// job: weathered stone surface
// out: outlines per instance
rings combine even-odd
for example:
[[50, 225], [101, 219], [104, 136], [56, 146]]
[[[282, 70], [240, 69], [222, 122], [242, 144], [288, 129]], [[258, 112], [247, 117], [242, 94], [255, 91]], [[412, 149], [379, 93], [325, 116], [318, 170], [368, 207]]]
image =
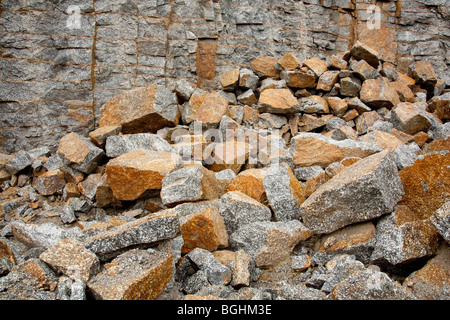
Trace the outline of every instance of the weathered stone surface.
[[399, 97], [400, 101], [413, 103], [415, 99], [414, 94], [412, 91], [404, 81], [398, 80], [397, 81], [391, 82], [391, 85], [397, 93]]
[[34, 159], [29, 153], [23, 150], [20, 150], [10, 157], [8, 157], [8, 159], [4, 165], [5, 168], [8, 173], [12, 175], [17, 173], [22, 170], [31, 165]]
[[299, 105], [297, 100], [289, 89], [265, 89], [261, 94], [258, 103], [258, 108], [260, 112], [266, 112], [278, 114], [291, 114], [300, 112]]
[[327, 100], [319, 96], [313, 95], [312, 96], [300, 99], [299, 101], [300, 107], [300, 111], [307, 113], [319, 113], [317, 114], [329, 113], [329, 106]]
[[299, 68], [302, 64], [302, 63], [298, 57], [297, 57], [292, 53], [286, 53], [282, 58], [278, 60], [278, 65], [284, 70], [293, 70]]
[[441, 153], [428, 154], [416, 160], [414, 164], [400, 171], [399, 175], [403, 185], [405, 193], [400, 203], [407, 205], [411, 210], [417, 214], [420, 219], [425, 219], [429, 217], [446, 202], [449, 197], [450, 183], [449, 167], [450, 165], [450, 153], [445, 152]]
[[236, 230], [243, 226], [254, 222], [263, 221], [270, 221], [272, 214], [269, 208], [250, 197], [238, 191], [230, 191], [223, 195], [218, 202], [218, 208], [220, 213], [224, 220], [227, 230], [230, 235]]
[[159, 135], [147, 133], [140, 133], [138, 134], [134, 134], [115, 136], [111, 136], [106, 139], [106, 146], [105, 144], [106, 155], [111, 158], [115, 158], [136, 149], [142, 149], [156, 151], [171, 152], [175, 151], [166, 140], [159, 136]]
[[81, 243], [72, 238], [68, 238], [60, 241], [54, 246], [48, 249], [39, 255], [39, 258], [48, 264], [75, 280], [79, 280], [88, 281], [90, 277], [96, 274], [100, 269], [100, 262], [95, 254], [86, 249]]
[[103, 150], [97, 147], [90, 141], [84, 137], [83, 137], [73, 132], [64, 136], [60, 141], [57, 153], [63, 160], [66, 164], [76, 170], [86, 173], [91, 173], [97, 166], [99, 161], [103, 158], [104, 154]]
[[239, 87], [246, 89], [250, 89], [254, 91], [256, 91], [257, 87], [258, 87], [259, 77], [253, 73], [253, 71], [249, 69], [245, 68], [241, 68], [240, 70], [239, 81]]
[[434, 226], [443, 238], [449, 243], [450, 243], [450, 201], [448, 201], [437, 210], [435, 212], [430, 218], [430, 221]]
[[299, 181], [297, 179], [289, 166], [285, 163], [281, 163], [279, 164], [275, 164], [270, 167], [263, 181], [264, 189], [265, 189], [268, 201], [275, 215], [275, 219], [278, 221], [287, 221], [298, 218], [298, 214], [300, 206], [305, 199], [305, 190], [303, 184]]
[[332, 90], [334, 86], [337, 82], [339, 74], [339, 71], [325, 71], [320, 77], [317, 84], [316, 89], [319, 90], [327, 91], [327, 92]]
[[340, 94], [344, 96], [353, 97], [357, 97], [362, 87], [361, 85], [361, 81], [360, 79], [353, 76], [349, 76], [349, 77], [342, 78], [340, 81]]
[[183, 123], [188, 124], [192, 122], [197, 112], [202, 104], [208, 93], [208, 92], [202, 89], [196, 89], [192, 94], [190, 97], [189, 101], [183, 105], [183, 107], [181, 111], [181, 118], [183, 122]]
[[181, 226], [180, 228], [184, 243], [181, 249], [181, 253], [187, 253], [197, 248], [201, 248], [210, 251], [214, 251], [218, 249], [222, 249], [228, 247], [228, 233], [225, 225], [224, 220], [217, 209], [211, 208], [198, 213], [194, 213], [186, 216], [180, 221]]
[[382, 151], [359, 161], [353, 165], [343, 170], [316, 190], [300, 207], [300, 216], [305, 226], [318, 233], [329, 233], [349, 224], [374, 218], [390, 212], [405, 193], [397, 171], [397, 168], [388, 151]]
[[200, 272], [204, 272], [205, 277], [208, 283], [215, 285], [227, 285], [231, 280], [232, 273], [230, 269], [226, 266], [221, 263], [216, 259], [212, 253], [204, 249], [196, 248], [187, 254], [186, 257], [194, 267], [198, 270], [196, 274], [200, 271]]
[[418, 84], [422, 84], [425, 86], [433, 86], [435, 85], [437, 81], [437, 77], [434, 69], [432, 64], [430, 62], [426, 61], [417, 61], [409, 66], [408, 75], [410, 76], [417, 81]]
[[106, 259], [113, 255], [118, 254], [119, 250], [138, 245], [149, 245], [157, 242], [163, 240], [174, 238], [180, 230], [179, 220], [176, 211], [172, 209], [168, 209], [159, 212], [153, 215], [149, 215], [121, 225], [99, 234], [88, 238], [83, 243], [86, 248], [94, 253], [102, 259]]
[[253, 91], [253, 90], [250, 89], [237, 96], [237, 101], [242, 104], [251, 106], [257, 103], [257, 99]]
[[307, 88], [314, 88], [316, 85], [315, 80], [316, 82], [316, 76], [313, 71], [303, 68], [299, 70], [294, 70], [282, 71], [280, 74], [281, 79], [284, 80], [289, 87], [302, 89]]
[[446, 93], [444, 94], [436, 97], [436, 96], [431, 99], [428, 103], [428, 109], [435, 114], [439, 119], [444, 120], [449, 120], [450, 118], [450, 93]]
[[207, 93], [202, 102], [198, 110], [193, 118], [194, 121], [201, 123], [204, 129], [214, 128], [218, 126], [223, 116], [227, 114], [228, 110], [228, 101], [222, 97], [216, 92], [211, 93]]
[[105, 127], [100, 127], [95, 130], [90, 132], [89, 135], [90, 138], [97, 146], [102, 147], [106, 144], [106, 139], [110, 136], [114, 136], [119, 134], [123, 127], [119, 126], [103, 126]]
[[391, 111], [391, 122], [395, 128], [408, 134], [413, 135], [421, 131], [426, 131], [430, 128], [432, 124], [428, 118], [424, 115], [424, 111], [422, 111], [414, 104], [406, 102], [402, 102], [395, 106]]
[[234, 69], [227, 70], [220, 73], [219, 78], [220, 83], [223, 90], [226, 91], [234, 91], [236, 88], [239, 82], [240, 68], [232, 68]]
[[56, 169], [47, 172], [33, 179], [33, 186], [39, 194], [47, 196], [51, 195], [64, 188], [66, 184], [62, 171]]
[[231, 248], [242, 249], [253, 257], [257, 267], [268, 267], [276, 265], [288, 257], [298, 242], [308, 239], [313, 233], [308, 229], [298, 220], [290, 220], [292, 221], [274, 222], [257, 222], [245, 225], [230, 235], [230, 242]]
[[248, 158], [250, 153], [250, 146], [247, 142], [239, 141], [232, 140], [220, 143], [210, 144], [211, 149], [211, 158], [206, 159], [207, 167], [211, 170], [215, 172], [219, 172], [223, 170], [230, 169], [234, 171], [237, 174]]
[[7, 241], [4, 241], [7, 239], [1, 238], [0, 239], [0, 276], [3, 276], [7, 274], [11, 271], [12, 267], [17, 264], [17, 260]]
[[389, 215], [384, 217], [377, 223], [376, 245], [371, 259], [375, 262], [383, 262], [382, 258], [394, 265], [401, 263], [408, 262], [435, 254], [438, 248], [440, 238], [438, 232], [428, 220], [420, 220], [413, 218], [415, 220], [409, 221], [402, 216], [397, 217], [396, 211]]
[[290, 150], [293, 155], [293, 161], [295, 166], [320, 166], [323, 168], [327, 167], [331, 163], [339, 161], [347, 157], [358, 157], [363, 158], [373, 154], [381, 150], [379, 147], [369, 143], [350, 140], [338, 141], [324, 136], [320, 134], [302, 132], [292, 138]]
[[379, 77], [380, 77], [380, 75], [376, 69], [369, 65], [366, 61], [362, 60], [358, 61], [351, 61], [350, 63], [350, 67], [361, 80], [364, 81], [370, 79], [375, 79]]
[[57, 242], [63, 239], [71, 237], [82, 238], [80, 229], [75, 227], [67, 230], [52, 223], [34, 224], [27, 224], [20, 221], [15, 221], [11, 227], [12, 233], [16, 239], [30, 247], [40, 247], [49, 248], [57, 244]]
[[171, 206], [182, 202], [204, 200], [208, 200], [218, 198], [217, 180], [213, 171], [207, 169], [200, 165], [183, 168], [173, 171], [162, 179], [161, 197], [163, 204]]
[[352, 47], [350, 52], [351, 56], [358, 60], [364, 60], [374, 68], [378, 68], [380, 58], [381, 58], [379, 53], [372, 48], [359, 41], [357, 41]]
[[263, 77], [278, 78], [279, 76], [280, 71], [275, 68], [275, 64], [277, 63], [277, 59], [272, 57], [262, 56], [260, 56], [253, 60], [250, 64], [251, 67], [259, 77]]
[[175, 126], [179, 123], [180, 114], [175, 93], [160, 85], [153, 84], [146, 87], [142, 87], [127, 91], [109, 100], [103, 107], [99, 121], [100, 126], [122, 125], [122, 133], [131, 133], [154, 132], [162, 128], [169, 126]]
[[326, 71], [327, 71], [327, 66], [325, 62], [319, 58], [313, 57], [315, 58], [306, 59], [308, 60], [303, 61], [303, 66], [305, 66], [309, 69], [313, 71], [317, 79], [318, 78]]
[[266, 193], [264, 188], [263, 181], [267, 173], [267, 170], [260, 168], [262, 169], [249, 169], [241, 171], [233, 180], [228, 183], [226, 187], [225, 192], [234, 191], [238, 191], [262, 203], [266, 197]]
[[356, 131], [357, 129], [358, 134], [362, 135], [366, 133], [367, 133], [368, 129], [373, 126], [376, 122], [383, 119], [376, 111], [371, 111], [369, 112], [365, 112], [363, 113], [355, 119]]
[[405, 289], [401, 287], [399, 283], [395, 282], [385, 273], [369, 269], [368, 269], [354, 273], [342, 281], [333, 288], [332, 294], [332, 298], [336, 300], [397, 300], [414, 299], [414, 296]]
[[360, 100], [366, 104], [372, 107], [377, 109], [385, 107], [389, 109], [395, 106], [400, 103], [399, 97], [396, 91], [390, 84], [389, 80], [383, 76], [379, 78], [366, 80], [362, 85], [360, 96]]
[[107, 182], [113, 192], [115, 197], [119, 200], [134, 200], [144, 195], [146, 191], [158, 189], [162, 188], [162, 179], [170, 172], [174, 169], [180, 166], [181, 157], [175, 153], [141, 150], [133, 150], [129, 152], [109, 161], [106, 167]]
[[87, 286], [95, 298], [105, 300], [152, 300], [158, 297], [167, 285], [172, 276], [172, 256], [158, 251], [132, 250], [122, 254], [104, 266], [103, 270], [89, 281], [88, 280]]
[[427, 300], [448, 300], [448, 292], [450, 289], [450, 250], [448, 246], [440, 250], [436, 256], [428, 261], [426, 265], [419, 270], [414, 272], [405, 279], [403, 286], [411, 290], [418, 299]]

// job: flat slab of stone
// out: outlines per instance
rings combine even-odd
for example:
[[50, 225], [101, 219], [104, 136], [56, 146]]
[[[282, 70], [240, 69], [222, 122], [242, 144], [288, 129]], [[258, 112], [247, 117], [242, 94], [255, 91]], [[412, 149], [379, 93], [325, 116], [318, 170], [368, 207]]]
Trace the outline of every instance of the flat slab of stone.
[[122, 135], [118, 137], [118, 135], [107, 137], [105, 148], [107, 157], [114, 158], [118, 157], [133, 150], [139, 149], [143, 149], [155, 151], [172, 152], [176, 152], [170, 145], [167, 141], [158, 135], [149, 133], [141, 133], [137, 134]]

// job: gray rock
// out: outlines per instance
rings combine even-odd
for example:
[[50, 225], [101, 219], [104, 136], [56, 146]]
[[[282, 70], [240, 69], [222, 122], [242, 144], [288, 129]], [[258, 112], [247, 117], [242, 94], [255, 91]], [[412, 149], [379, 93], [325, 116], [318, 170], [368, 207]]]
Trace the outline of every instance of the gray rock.
[[212, 254], [212, 253], [204, 249], [196, 248], [187, 254], [186, 257], [197, 270], [205, 271], [206, 277], [209, 283], [213, 285], [227, 285], [231, 280], [232, 273], [230, 269], [218, 261], [216, 259]]
[[351, 76], [350, 77], [346, 77], [341, 79], [340, 82], [340, 94], [344, 96], [352, 97], [356, 97], [360, 91], [362, 87], [361, 80], [355, 77]]
[[256, 91], [258, 85], [259, 79], [259, 78], [252, 70], [244, 68], [240, 69], [239, 83], [239, 87], [240, 87], [244, 89], [250, 89], [254, 91]]
[[267, 267], [275, 265], [287, 258], [291, 253], [294, 247], [301, 241], [308, 239], [313, 233], [308, 229], [298, 220], [292, 220], [290, 221], [276, 222], [266, 221], [247, 224], [232, 233], [229, 240], [231, 249], [242, 249], [253, 257], [255, 262], [256, 267]]
[[230, 191], [223, 195], [218, 202], [218, 207], [220, 214], [223, 218], [229, 235], [241, 227], [254, 222], [263, 221], [270, 221], [272, 214], [269, 208], [250, 197], [238, 191]]
[[61, 221], [66, 224], [69, 224], [77, 220], [74, 209], [70, 206], [66, 205], [62, 208], [60, 215]]
[[17, 173], [22, 170], [31, 165], [34, 159], [34, 157], [26, 151], [22, 150], [18, 151], [20, 152], [15, 153], [5, 165], [5, 169], [12, 175]]
[[180, 227], [177, 213], [172, 209], [161, 211], [154, 215], [149, 215], [124, 224], [88, 238], [84, 242], [84, 247], [98, 255], [101, 260], [108, 259], [120, 252], [120, 250], [133, 246], [144, 245], [148, 246], [162, 240], [174, 238], [180, 230]]
[[349, 224], [374, 218], [390, 212], [405, 193], [394, 161], [387, 150], [363, 159], [351, 166], [346, 168], [316, 190], [300, 207], [300, 216], [305, 226], [318, 233], [329, 233]]
[[450, 243], [450, 201], [448, 201], [437, 210], [435, 212], [431, 217], [430, 220], [437, 230], [446, 241]]
[[165, 139], [156, 134], [144, 133], [137, 134], [133, 134], [118, 136], [111, 136], [107, 138], [105, 148], [107, 156], [111, 158], [115, 158], [132, 150], [137, 149], [144, 149], [156, 151], [175, 152], [175, 151]]
[[325, 171], [324, 170], [321, 166], [312, 166], [310, 167], [301, 167], [295, 168], [294, 173], [294, 174], [299, 181], [306, 181], [311, 178], [312, 178]]
[[190, 98], [195, 89], [193, 88], [189, 82], [183, 79], [184, 80], [179, 80], [175, 83], [175, 87], [174, 91], [177, 95], [177, 96], [181, 97], [181, 99], [185, 101], [189, 101]]
[[326, 266], [327, 270], [326, 272], [329, 276], [324, 283], [321, 288], [321, 290], [327, 293], [330, 293], [336, 285], [349, 276], [356, 272], [364, 270], [365, 268], [363, 263], [355, 259], [355, 256], [341, 255], [334, 258], [328, 262]]
[[218, 197], [217, 182], [214, 172], [207, 169], [200, 165], [188, 167], [173, 171], [163, 178], [162, 183], [161, 198], [164, 205], [174, 205], [181, 202], [204, 200], [210, 200]]
[[410, 145], [402, 144], [393, 151], [392, 154], [393, 159], [396, 164], [399, 171], [405, 168], [406, 167], [411, 166], [417, 160], [418, 156], [416, 152], [421, 149], [417, 146], [417, 144], [414, 145]]
[[304, 190], [302, 184], [297, 179], [289, 166], [285, 163], [273, 164], [269, 169], [266, 176], [263, 181], [264, 189], [265, 189], [268, 200], [277, 220], [282, 221], [287, 221], [298, 218], [298, 214], [300, 206], [305, 198]]
[[317, 289], [308, 287], [303, 284], [295, 285], [284, 282], [276, 289], [277, 300], [321, 300], [326, 297], [326, 293]]

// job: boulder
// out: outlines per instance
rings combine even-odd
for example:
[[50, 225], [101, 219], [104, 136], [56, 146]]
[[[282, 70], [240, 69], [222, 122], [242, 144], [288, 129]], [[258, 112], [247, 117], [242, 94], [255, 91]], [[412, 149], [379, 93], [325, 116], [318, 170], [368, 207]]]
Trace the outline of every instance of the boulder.
[[87, 282], [87, 286], [92, 294], [96, 299], [107, 300], [153, 300], [159, 296], [165, 288], [172, 277], [172, 256], [155, 250], [151, 251], [145, 250], [131, 250], [124, 253], [105, 265], [103, 270], [93, 278]]
[[404, 194], [403, 186], [399, 177], [395, 163], [390, 155], [389, 151], [382, 151], [359, 161], [343, 170], [318, 188], [300, 207], [300, 219], [308, 228], [317, 233], [329, 233], [350, 224], [375, 218], [392, 211], [394, 207]]
[[225, 192], [234, 191], [238, 191], [262, 203], [266, 198], [266, 193], [264, 188], [263, 181], [267, 173], [267, 170], [260, 168], [256, 168], [254, 169], [249, 169], [241, 171], [235, 178], [228, 183], [226, 187]]
[[434, 213], [430, 218], [430, 221], [443, 238], [449, 243], [450, 243], [450, 201], [448, 201], [437, 210]]
[[180, 116], [176, 94], [163, 86], [154, 84], [148, 86], [136, 88], [125, 92], [111, 99], [103, 106], [99, 122], [99, 127], [108, 126], [122, 126], [122, 132], [126, 134], [132, 133], [155, 132], [160, 129], [166, 127], [172, 127], [178, 124]]
[[300, 112], [299, 103], [292, 93], [289, 89], [267, 89], [261, 92], [258, 104], [258, 108], [260, 112], [265, 112], [277, 114], [292, 114]]
[[233, 91], [236, 89], [239, 82], [240, 68], [235, 68], [228, 70], [224, 71], [219, 74], [219, 79], [221, 86], [224, 91]]
[[352, 47], [350, 51], [351, 56], [357, 60], [364, 60], [370, 65], [374, 68], [377, 69], [380, 62], [381, 57], [379, 53], [372, 48], [359, 41], [356, 41], [356, 42]]
[[174, 153], [156, 151], [140, 150], [133, 150], [129, 152], [109, 161], [106, 167], [107, 182], [112, 190], [115, 197], [119, 200], [134, 200], [145, 195], [147, 191], [156, 190], [160, 190], [162, 186], [162, 179], [173, 170], [179, 167], [181, 163], [181, 157]]
[[396, 91], [390, 84], [388, 79], [384, 77], [381, 77], [376, 79], [370, 79], [363, 82], [360, 94], [360, 100], [364, 103], [376, 109], [385, 107], [390, 109], [400, 103], [399, 97]]
[[159, 135], [147, 133], [140, 133], [138, 134], [118, 135], [107, 137], [105, 148], [107, 157], [114, 158], [118, 157], [133, 150], [138, 149], [142, 149], [156, 151], [171, 152], [175, 152], [175, 151], [166, 140], [159, 136]]
[[425, 112], [420, 110], [416, 105], [408, 102], [402, 102], [395, 106], [391, 111], [391, 122], [396, 129], [411, 135], [415, 134], [422, 131], [426, 132], [432, 125], [429, 119], [425, 116]]
[[272, 57], [262, 56], [260, 56], [253, 60], [250, 64], [251, 67], [259, 77], [264, 78], [278, 78], [279, 76], [280, 71], [276, 69], [275, 64], [277, 63], [277, 59]]
[[201, 123], [203, 129], [207, 129], [214, 128], [218, 126], [223, 116], [227, 114], [228, 110], [228, 101], [222, 97], [216, 92], [211, 93], [207, 93], [204, 98], [198, 110], [195, 114], [193, 118], [194, 121]]

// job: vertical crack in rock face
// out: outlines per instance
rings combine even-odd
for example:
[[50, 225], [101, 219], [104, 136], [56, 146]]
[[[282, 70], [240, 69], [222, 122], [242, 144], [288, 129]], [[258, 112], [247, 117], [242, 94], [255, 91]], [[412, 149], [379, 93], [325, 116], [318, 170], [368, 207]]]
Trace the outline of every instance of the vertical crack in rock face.
[[0, 1], [0, 169], [0, 300], [167, 299], [275, 300], [284, 299], [449, 299], [450, 97], [447, 58], [448, 0], [375, 1], [353, 0], [251, 1], [181, 0], [77, 0], [71, 5], [64, 1]]

